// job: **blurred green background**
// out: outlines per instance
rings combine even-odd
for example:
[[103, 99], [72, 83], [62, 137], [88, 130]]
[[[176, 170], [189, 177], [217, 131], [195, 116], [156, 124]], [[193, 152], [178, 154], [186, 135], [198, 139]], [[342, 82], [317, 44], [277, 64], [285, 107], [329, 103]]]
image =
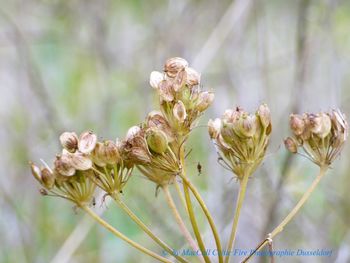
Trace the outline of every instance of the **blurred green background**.
[[[102, 1], [14, 0], [1, 2], [0, 13], [0, 142], [1, 148], [0, 171], [0, 262], [153, 262], [100, 227], [92, 225], [81, 211], [74, 211], [72, 204], [56, 198], [43, 197], [38, 193], [39, 186], [29, 173], [28, 160], [38, 162], [40, 157], [50, 163], [59, 149], [58, 137], [61, 132], [93, 130], [101, 139], [123, 137], [130, 126], [140, 123], [149, 111], [157, 107], [155, 95], [148, 83], [151, 70], [161, 70], [166, 59], [175, 56], [185, 57], [193, 67], [202, 73], [202, 88], [215, 90], [216, 98], [213, 105], [201, 119], [202, 126], [194, 130], [188, 147], [193, 149], [187, 163], [191, 178], [197, 184], [213, 215], [225, 244], [227, 240], [237, 192], [237, 183], [216, 161], [216, 155], [205, 126], [209, 118], [220, 116], [226, 108], [239, 105], [253, 112], [261, 102], [267, 102], [272, 112], [274, 129], [267, 157], [250, 182], [245, 205], [241, 216], [236, 247], [251, 249], [285, 216], [311, 182], [318, 168], [299, 156], [289, 156], [281, 145], [284, 137], [288, 136], [288, 117], [291, 112], [316, 111], [339, 107], [350, 117], [350, 2], [346, 0], [304, 0], [288, 1], [266, 0], [203, 1], [193, 0], [163, 1]], [[348, 146], [302, 211], [274, 241], [275, 249], [332, 249], [332, 258], [281, 258], [277, 262], [350, 262], [350, 244], [349, 151]], [[155, 186], [136, 172], [124, 192], [126, 203], [158, 234], [175, 248], [181, 248], [184, 244], [161, 194], [155, 198]], [[158, 252], [162, 251], [143, 234], [111, 203], [103, 216], [126, 235]], [[200, 219], [201, 228], [208, 247], [214, 247], [210, 232], [200, 211], [196, 210]], [[199, 160], [203, 164], [202, 174], [197, 176], [196, 165]], [[100, 210], [101, 199], [97, 199], [96, 209]], [[256, 257], [253, 262], [265, 262]]]

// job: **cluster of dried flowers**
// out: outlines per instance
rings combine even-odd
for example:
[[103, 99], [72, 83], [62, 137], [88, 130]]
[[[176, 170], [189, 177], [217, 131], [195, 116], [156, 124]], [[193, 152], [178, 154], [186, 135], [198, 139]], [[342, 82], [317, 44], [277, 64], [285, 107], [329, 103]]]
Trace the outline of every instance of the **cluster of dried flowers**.
[[[42, 186], [41, 193], [45, 195], [57, 196], [71, 201], [81, 208], [90, 204], [97, 186], [113, 198], [118, 198], [129, 179], [135, 167], [146, 177], [160, 187], [172, 184], [177, 176], [183, 173], [185, 162], [185, 143], [192, 129], [196, 126], [198, 118], [211, 104], [214, 98], [214, 93], [210, 91], [202, 91], [200, 85], [200, 74], [190, 67], [186, 60], [177, 57], [166, 60], [163, 72], [153, 71], [150, 76], [150, 84], [158, 94], [160, 111], [153, 111], [149, 113], [143, 123], [138, 126], [134, 126], [129, 129], [124, 139], [98, 141], [97, 136], [91, 132], [84, 132], [79, 137], [73, 132], [64, 132], [59, 139], [63, 149], [61, 153], [57, 155], [51, 169], [45, 162], [41, 168], [31, 163], [32, 173]], [[215, 145], [221, 164], [237, 176], [240, 181], [247, 181], [261, 163], [265, 155], [272, 130], [270, 111], [266, 104], [261, 104], [254, 114], [248, 113], [239, 107], [226, 110], [222, 117], [208, 122], [209, 135]], [[298, 153], [298, 148], [302, 148], [308, 157], [320, 167], [329, 166], [340, 153], [348, 135], [348, 125], [343, 114], [338, 110], [334, 110], [329, 113], [306, 114], [300, 115], [292, 114], [290, 118], [290, 126], [294, 137], [288, 137], [285, 141], [286, 148], [293, 153]], [[232, 249], [240, 210], [236, 211], [228, 250]], [[244, 194], [239, 197], [239, 202], [243, 201]], [[188, 184], [186, 179], [182, 184]], [[220, 256], [218, 262], [223, 262]]]

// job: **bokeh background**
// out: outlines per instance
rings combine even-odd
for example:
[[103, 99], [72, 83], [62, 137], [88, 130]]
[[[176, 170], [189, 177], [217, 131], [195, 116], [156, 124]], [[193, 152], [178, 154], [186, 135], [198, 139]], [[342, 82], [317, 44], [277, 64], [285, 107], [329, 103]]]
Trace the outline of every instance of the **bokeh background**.
[[[28, 167], [28, 160], [38, 162], [40, 157], [50, 163], [59, 149], [58, 135], [62, 132], [92, 130], [102, 138], [123, 137], [130, 126], [140, 123], [149, 111], [157, 107], [154, 93], [148, 83], [151, 70], [161, 70], [166, 59], [175, 56], [185, 57], [194, 68], [202, 73], [202, 88], [215, 90], [216, 98], [213, 105], [201, 119], [202, 126], [194, 130], [188, 147], [193, 149], [187, 161], [188, 170], [213, 214], [225, 244], [229, 233], [238, 184], [216, 161], [216, 154], [207, 134], [206, 124], [209, 118], [220, 116], [225, 109], [239, 105], [253, 112], [262, 101], [268, 103], [273, 115], [273, 135], [265, 161], [251, 180], [239, 225], [237, 248], [252, 249], [290, 210], [315, 176], [317, 167], [299, 156], [289, 156], [282, 145], [283, 138], [288, 136], [288, 117], [291, 112], [316, 111], [339, 107], [350, 117], [350, 2], [346, 0], [304, 0], [288, 1], [266, 0], [203, 1], [191, 0], [163, 1], [109, 1], [12, 0], [0, 2], [0, 148], [0, 262], [153, 262], [87, 219], [82, 212], [74, 210], [70, 203], [54, 198], [41, 197], [38, 191], [40, 187], [32, 177]], [[312, 257], [275, 259], [279, 262], [350, 262], [350, 248], [349, 147], [346, 147], [340, 159], [335, 162], [332, 169], [300, 213], [274, 241], [275, 249], [332, 249], [331, 258]], [[164, 201], [162, 194], [155, 197], [155, 186], [136, 172], [124, 193], [126, 202], [146, 223], [175, 248], [182, 248], [184, 242]], [[133, 239], [156, 251], [161, 252], [127, 217], [112, 204], [100, 209], [101, 199], [97, 198], [96, 210], [105, 210], [103, 217]], [[208, 247], [214, 247], [210, 232], [200, 210], [196, 210], [200, 219], [201, 228]], [[202, 174], [198, 177], [197, 162], [202, 164]], [[253, 262], [266, 262], [256, 257]]]

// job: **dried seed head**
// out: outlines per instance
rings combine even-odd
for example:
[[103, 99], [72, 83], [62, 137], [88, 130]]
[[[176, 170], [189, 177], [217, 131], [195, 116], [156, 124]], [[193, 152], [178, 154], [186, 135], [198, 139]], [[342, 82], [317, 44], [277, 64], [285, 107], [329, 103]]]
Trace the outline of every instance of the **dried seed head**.
[[173, 57], [175, 58], [171, 58], [166, 61], [164, 67], [164, 71], [167, 75], [168, 77], [172, 78], [176, 77], [177, 73], [181, 71], [183, 69], [187, 67], [188, 67], [188, 63], [185, 59], [178, 57]]
[[212, 103], [215, 97], [213, 92], [204, 91], [206, 92], [202, 92], [199, 94], [196, 109], [200, 112], [202, 112], [206, 110]]
[[61, 144], [63, 148], [70, 152], [74, 152], [77, 150], [78, 146], [78, 137], [75, 132], [65, 132], [61, 134], [59, 138]]
[[211, 118], [208, 122], [208, 130], [210, 138], [213, 139], [217, 138], [218, 134], [219, 135], [221, 128], [221, 123], [222, 123], [220, 118], [217, 118], [213, 121]]
[[187, 116], [186, 109], [184, 103], [180, 100], [176, 102], [173, 109], [173, 114], [176, 119], [181, 123], [183, 123], [185, 120]]
[[284, 140], [284, 143], [287, 150], [294, 154], [294, 153], [298, 153], [297, 152], [298, 145], [294, 138], [288, 137]]
[[97, 136], [93, 133], [89, 131], [82, 133], [80, 136], [78, 144], [78, 148], [80, 152], [87, 154], [91, 153], [94, 149], [96, 145], [97, 141]]
[[41, 171], [41, 175], [42, 181], [43, 186], [45, 186], [45, 188], [50, 189], [54, 186], [55, 182], [55, 178], [53, 173], [47, 168], [43, 168]]
[[192, 68], [188, 67], [184, 69], [186, 70], [187, 75], [186, 84], [190, 86], [194, 86], [199, 85], [200, 81], [200, 74]]
[[156, 71], [153, 71], [152, 73], [151, 71], [150, 78], [149, 82], [151, 87], [155, 89], [157, 89], [158, 88], [161, 81], [164, 80], [164, 74], [160, 72]]
[[290, 127], [294, 135], [298, 136], [304, 133], [305, 127], [305, 122], [302, 116], [294, 114], [291, 114], [290, 117]]
[[57, 155], [54, 163], [55, 169], [57, 172], [65, 176], [73, 176], [75, 173], [75, 168], [71, 165], [71, 161], [68, 155], [64, 154], [62, 155]]
[[167, 149], [168, 147], [168, 143], [166, 134], [162, 131], [156, 128], [150, 128], [146, 133], [146, 138], [149, 149], [154, 152], [160, 154], [164, 153]]

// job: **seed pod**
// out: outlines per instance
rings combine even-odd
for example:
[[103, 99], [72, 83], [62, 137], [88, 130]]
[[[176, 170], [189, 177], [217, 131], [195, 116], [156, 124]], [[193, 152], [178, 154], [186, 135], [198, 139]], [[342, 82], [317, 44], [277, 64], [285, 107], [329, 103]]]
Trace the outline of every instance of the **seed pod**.
[[267, 128], [271, 123], [271, 116], [270, 111], [267, 105], [265, 104], [261, 104], [259, 107], [257, 114], [259, 117], [261, 123], [264, 128]]
[[296, 141], [294, 141], [296, 140], [290, 137], [287, 137], [284, 141], [285, 146], [287, 150], [294, 154], [297, 153], [297, 148], [298, 146]]
[[213, 139], [217, 138], [218, 134], [219, 135], [221, 127], [221, 119], [217, 118], [213, 121], [211, 118], [208, 122], [208, 130], [210, 138]]
[[104, 141], [99, 148], [99, 149], [98, 153], [101, 160], [108, 164], [114, 164], [119, 162], [120, 158], [120, 156], [117, 145], [112, 141], [108, 140], [106, 141]]
[[41, 170], [42, 184], [46, 187], [44, 188], [50, 189], [54, 186], [55, 182], [55, 178], [53, 173], [47, 168], [46, 167]]
[[[84, 154], [79, 152], [76, 152], [76, 153], [68, 155], [69, 161], [69, 162], [71, 165], [73, 167], [78, 170], [82, 170], [81, 171], [90, 169], [92, 166], [92, 162], [90, 158]], [[63, 154], [62, 156], [64, 156]]]
[[181, 123], [183, 123], [185, 120], [187, 116], [186, 109], [184, 104], [180, 99], [179, 102], [178, 100], [174, 106], [173, 111], [173, 113], [174, 117]]
[[196, 110], [200, 112], [202, 112], [208, 108], [212, 103], [214, 99], [214, 93], [212, 92], [205, 91], [200, 93], [197, 101]]
[[61, 144], [63, 148], [70, 152], [74, 152], [77, 150], [78, 146], [78, 137], [75, 132], [65, 132], [61, 134], [59, 138]]
[[157, 89], [158, 88], [161, 81], [164, 80], [164, 76], [161, 72], [155, 71], [153, 71], [152, 73], [151, 71], [150, 78], [149, 82], [151, 87], [155, 89]]
[[89, 131], [88, 131], [81, 134], [79, 139], [78, 148], [80, 152], [88, 154], [92, 152], [94, 149], [96, 145], [97, 141], [97, 136], [93, 133]]
[[33, 162], [29, 162], [31, 169], [32, 174], [35, 178], [37, 180], [40, 182], [41, 182], [41, 171], [38, 166], [36, 166]]
[[290, 117], [290, 127], [293, 133], [297, 136], [298, 136], [304, 133], [305, 127], [306, 127], [305, 122], [302, 116], [294, 114], [291, 114]]
[[129, 128], [126, 135], [126, 140], [130, 140], [137, 136], [141, 133], [141, 128], [138, 126], [133, 126]]
[[97, 143], [94, 150], [91, 155], [93, 163], [97, 165], [98, 166], [103, 167], [107, 165], [105, 161], [101, 158], [101, 150], [103, 143], [99, 142], [97, 142]]
[[181, 91], [184, 86], [185, 86], [187, 77], [187, 73], [184, 68], [182, 70], [178, 72], [172, 84], [172, 86], [175, 92], [177, 92]]
[[129, 154], [129, 158], [133, 161], [137, 163], [143, 164], [146, 163], [150, 163], [151, 161], [150, 155], [149, 154], [144, 148], [138, 147], [133, 147], [130, 152]]
[[169, 80], [162, 80], [159, 84], [158, 88], [159, 92], [160, 98], [165, 101], [170, 102], [174, 100], [174, 94], [172, 84]]
[[65, 176], [73, 176], [75, 173], [75, 169], [71, 164], [70, 158], [65, 154], [63, 155], [57, 155], [54, 163], [55, 169], [59, 173]]
[[234, 126], [234, 130], [236, 134], [240, 137], [253, 137], [255, 134], [257, 130], [257, 120], [255, 115], [247, 115], [243, 116], [238, 120]]
[[146, 133], [146, 138], [149, 149], [156, 153], [160, 154], [164, 153], [167, 149], [168, 147], [168, 143], [166, 134], [162, 131], [156, 128], [150, 128]]
[[188, 67], [188, 62], [182, 58], [178, 57], [173, 57], [175, 58], [171, 58], [166, 61], [164, 67], [164, 71], [167, 75], [168, 77], [172, 78], [176, 77], [177, 73], [183, 69], [184, 68]]
[[190, 86], [195, 86], [199, 84], [200, 82], [200, 74], [192, 68], [188, 67], [185, 69], [187, 74], [186, 84]]

